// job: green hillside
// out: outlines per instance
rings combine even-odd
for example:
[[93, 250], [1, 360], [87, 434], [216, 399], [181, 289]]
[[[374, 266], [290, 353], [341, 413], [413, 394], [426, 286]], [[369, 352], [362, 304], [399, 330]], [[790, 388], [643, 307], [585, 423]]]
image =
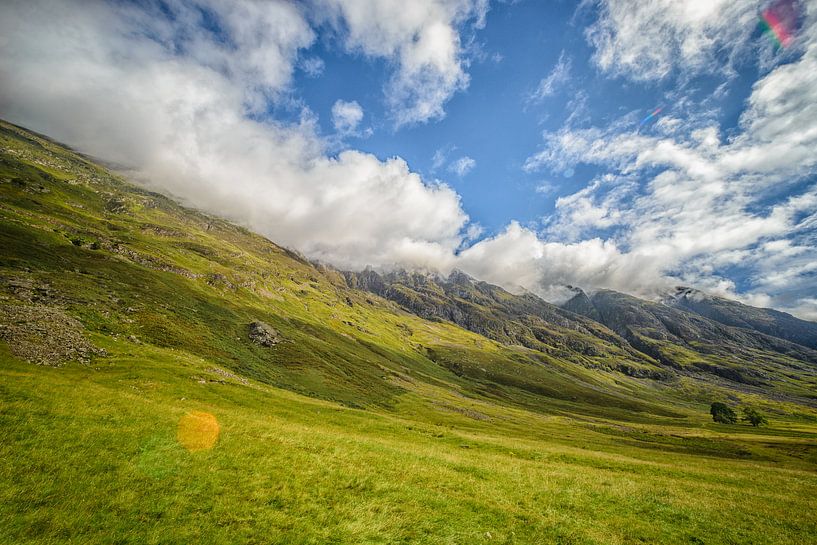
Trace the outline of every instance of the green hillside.
[[[382, 291], [361, 280], [366, 276], [321, 267], [234, 224], [183, 207], [167, 197], [139, 189], [89, 159], [11, 124], [0, 123], [0, 472], [0, 543], [726, 543], [809, 543], [817, 537], [817, 427], [814, 350], [781, 339], [731, 332], [730, 346], [744, 345], [739, 359], [712, 338], [710, 321], [692, 322], [698, 337], [673, 333], [658, 339], [643, 325], [629, 339], [623, 329], [553, 307], [532, 296], [515, 296], [489, 285], [391, 277]], [[766, 428], [712, 423], [708, 406], [714, 400], [760, 408], [771, 421]], [[755, 360], [760, 380], [743, 382], [711, 368], [751, 368]], [[652, 353], [632, 340], [648, 339], [661, 349]]]

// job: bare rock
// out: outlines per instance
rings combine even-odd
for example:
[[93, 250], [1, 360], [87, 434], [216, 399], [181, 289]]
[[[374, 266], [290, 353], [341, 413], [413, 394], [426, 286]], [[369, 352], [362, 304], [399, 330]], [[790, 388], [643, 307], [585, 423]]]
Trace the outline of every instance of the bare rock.
[[0, 338], [6, 342], [14, 355], [35, 364], [58, 367], [69, 361], [77, 361], [88, 364], [93, 356], [106, 356], [105, 350], [96, 347], [88, 341], [84, 335], [84, 328], [81, 323], [58, 308], [36, 305], [1, 305], [0, 310]]
[[249, 336], [250, 340], [262, 346], [271, 347], [280, 342], [280, 335], [272, 326], [260, 321], [254, 321], [249, 326]]

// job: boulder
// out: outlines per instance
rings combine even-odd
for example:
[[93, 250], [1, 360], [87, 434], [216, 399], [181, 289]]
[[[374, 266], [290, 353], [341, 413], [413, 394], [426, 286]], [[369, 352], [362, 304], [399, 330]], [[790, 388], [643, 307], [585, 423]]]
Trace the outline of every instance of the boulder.
[[254, 321], [249, 326], [249, 339], [254, 342], [262, 346], [270, 347], [280, 342], [280, 337], [278, 332], [271, 326], [261, 321]]

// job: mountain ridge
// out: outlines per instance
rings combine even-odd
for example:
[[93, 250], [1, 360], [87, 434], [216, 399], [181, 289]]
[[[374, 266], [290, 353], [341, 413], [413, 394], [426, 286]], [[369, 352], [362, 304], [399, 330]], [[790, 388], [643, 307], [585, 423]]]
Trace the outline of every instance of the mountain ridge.
[[[119, 273], [109, 267], [138, 267], [130, 276], [141, 277], [148, 272], [165, 275], [153, 292], [138, 295], [154, 301], [137, 323], [126, 312], [105, 329], [163, 344], [175, 344], [200, 355], [211, 354], [231, 369], [259, 379], [351, 403], [366, 403], [401, 392], [392, 378], [412, 369], [429, 380], [452, 380], [477, 393], [489, 383], [526, 395], [564, 398], [571, 380], [587, 395], [608, 388], [607, 399], [636, 398], [614, 386], [598, 387], [587, 384], [611, 375], [670, 384], [684, 376], [721, 381], [724, 386], [773, 390], [812, 403], [815, 351], [789, 341], [718, 323], [699, 315], [620, 294], [599, 292], [589, 298], [580, 290], [562, 307], [550, 304], [529, 291], [518, 295], [454, 270], [448, 275], [403, 271], [339, 271], [330, 266], [317, 264], [227, 221], [179, 206], [165, 196], [132, 186], [69, 149], [5, 123], [0, 128], [5, 148], [2, 157], [7, 275], [19, 284], [40, 282], [31, 275], [46, 275], [52, 286], [70, 279], [91, 295], [103, 285], [116, 294]], [[271, 352], [239, 344], [249, 322], [266, 322], [284, 338]], [[216, 322], [204, 324], [197, 316], [154, 300], [159, 292], [172, 301], [174, 297], [162, 284], [187, 297], [183, 307], [200, 314], [221, 305]], [[84, 305], [68, 309], [84, 323], [99, 324], [104, 319]], [[56, 256], [79, 272], [51, 278], [65, 266], [53, 261]], [[89, 286], [85, 270], [99, 269], [97, 287]], [[38, 248], [53, 248], [46, 255]], [[135, 297], [141, 289], [131, 285]]]
[[677, 287], [674, 293], [667, 294], [664, 300], [665, 304], [689, 310], [724, 324], [751, 329], [817, 350], [817, 323], [798, 318], [788, 313], [774, 309], [754, 307], [727, 298], [710, 295], [696, 289], [687, 287]]

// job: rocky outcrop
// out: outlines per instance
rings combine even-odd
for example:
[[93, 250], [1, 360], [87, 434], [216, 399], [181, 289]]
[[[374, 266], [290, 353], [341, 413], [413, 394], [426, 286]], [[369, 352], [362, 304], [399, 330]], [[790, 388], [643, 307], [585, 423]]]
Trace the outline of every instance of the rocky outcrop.
[[60, 309], [41, 305], [0, 305], [0, 338], [7, 343], [12, 354], [21, 359], [40, 365], [59, 367], [70, 361], [89, 363], [94, 356], [106, 356], [105, 350], [95, 347], [84, 335], [84, 328], [81, 323]]
[[279, 343], [281, 339], [279, 333], [272, 326], [260, 321], [253, 321], [249, 326], [249, 331], [248, 336], [251, 341], [265, 347], [271, 347]]
[[560, 306], [566, 310], [584, 316], [597, 321], [601, 322], [601, 317], [598, 311], [584, 291], [579, 288], [571, 286], [566, 287], [575, 293], [575, 295]]

